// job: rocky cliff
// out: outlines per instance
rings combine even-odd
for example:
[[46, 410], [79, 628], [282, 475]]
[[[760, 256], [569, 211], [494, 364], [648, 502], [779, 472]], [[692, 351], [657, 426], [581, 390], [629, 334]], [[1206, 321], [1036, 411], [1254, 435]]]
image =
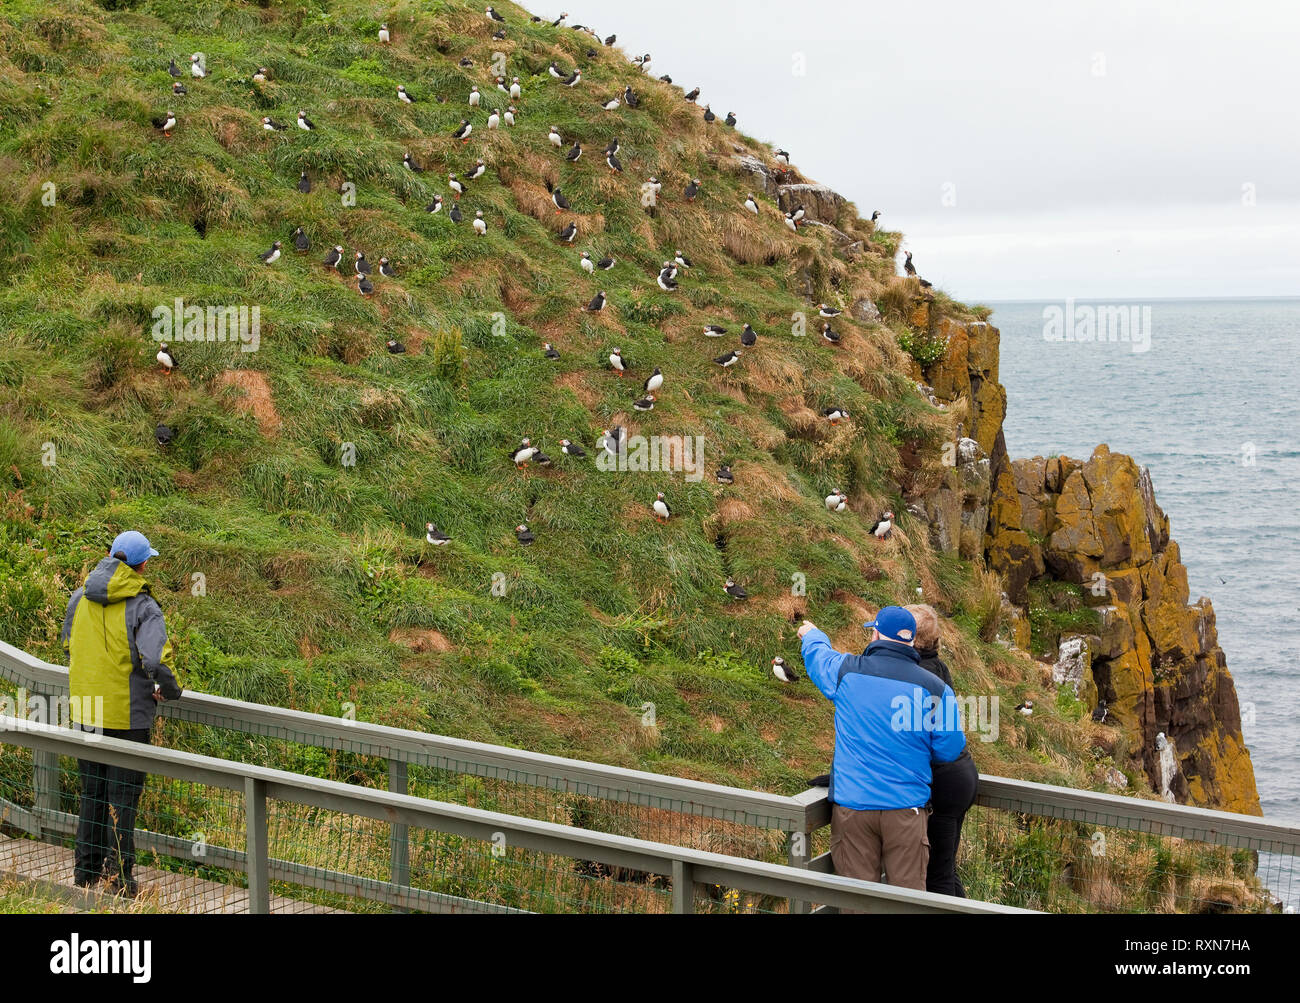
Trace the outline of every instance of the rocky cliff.
[[940, 316], [931, 301], [921, 301], [911, 319], [947, 344], [942, 358], [917, 373], [937, 401], [966, 411], [937, 489], [918, 493], [911, 512], [927, 522], [933, 546], [968, 559], [982, 558], [1006, 583], [1002, 637], [1052, 663], [1054, 684], [1067, 687], [1130, 738], [1133, 764], [1169, 800], [1256, 814], [1260, 812], [1251, 759], [1243, 741], [1235, 687], [1218, 641], [1213, 607], [1206, 597], [1190, 605], [1187, 573], [1146, 469], [1101, 444], [1086, 461], [1063, 457], [1010, 459], [1001, 430], [1008, 399], [998, 379], [999, 331], [988, 323], [958, 321]]

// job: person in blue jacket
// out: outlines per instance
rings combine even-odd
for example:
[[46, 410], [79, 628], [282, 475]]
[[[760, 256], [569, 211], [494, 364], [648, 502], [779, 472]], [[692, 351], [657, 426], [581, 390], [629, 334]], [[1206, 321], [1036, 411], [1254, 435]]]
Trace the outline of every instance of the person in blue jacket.
[[957, 703], [951, 687], [921, 666], [915, 648], [916, 622], [910, 611], [889, 605], [864, 627], [872, 631], [869, 645], [861, 655], [834, 651], [826, 634], [806, 619], [799, 629], [803, 660], [809, 677], [835, 708], [835, 745], [828, 796], [833, 805], [831, 847], [836, 874], [925, 890], [929, 851], [927, 831], [932, 762], [945, 763], [957, 759], [966, 747]]

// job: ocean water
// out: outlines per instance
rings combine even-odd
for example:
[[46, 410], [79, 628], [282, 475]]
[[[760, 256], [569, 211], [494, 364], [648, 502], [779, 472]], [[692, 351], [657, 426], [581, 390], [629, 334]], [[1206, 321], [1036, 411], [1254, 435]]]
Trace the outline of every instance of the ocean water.
[[[1131, 326], [1128, 341], [1047, 340], [1067, 325], [1049, 326], [1066, 311], [1065, 301], [994, 303], [991, 322], [1002, 330], [1000, 377], [1008, 392], [1006, 443], [1012, 457], [1060, 454], [1086, 459], [1101, 441], [1150, 468], [1158, 502], [1165, 511], [1187, 567], [1192, 601], [1203, 595], [1213, 599], [1219, 635], [1243, 710], [1243, 734], [1251, 753], [1265, 818], [1300, 825], [1300, 397], [1295, 380], [1300, 364], [1300, 298], [1291, 299], [1161, 300], [1118, 305], [1149, 308], [1138, 337]], [[1300, 871], [1279, 861], [1269, 861], [1270, 882], [1289, 905], [1300, 909]]]

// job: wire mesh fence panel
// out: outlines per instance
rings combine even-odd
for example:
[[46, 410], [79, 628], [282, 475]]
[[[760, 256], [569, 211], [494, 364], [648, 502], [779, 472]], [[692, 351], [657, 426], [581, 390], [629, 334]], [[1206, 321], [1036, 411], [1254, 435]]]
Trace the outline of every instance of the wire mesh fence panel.
[[1160, 913], [1273, 912], [1281, 910], [1281, 900], [1291, 894], [1289, 856], [1272, 860], [1252, 850], [1098, 824], [1081, 811], [1078, 820], [1056, 819], [977, 806], [966, 816], [959, 859], [959, 875], [968, 898], [1059, 913]]

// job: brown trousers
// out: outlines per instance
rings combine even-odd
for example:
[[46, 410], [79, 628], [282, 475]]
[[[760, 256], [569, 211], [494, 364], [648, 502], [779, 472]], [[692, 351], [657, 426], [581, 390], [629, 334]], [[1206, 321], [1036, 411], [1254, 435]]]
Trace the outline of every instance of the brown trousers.
[[831, 833], [831, 854], [836, 874], [878, 882], [884, 880], [891, 885], [925, 891], [929, 856], [928, 811], [925, 807], [890, 810], [856, 810], [835, 804], [833, 811]]

